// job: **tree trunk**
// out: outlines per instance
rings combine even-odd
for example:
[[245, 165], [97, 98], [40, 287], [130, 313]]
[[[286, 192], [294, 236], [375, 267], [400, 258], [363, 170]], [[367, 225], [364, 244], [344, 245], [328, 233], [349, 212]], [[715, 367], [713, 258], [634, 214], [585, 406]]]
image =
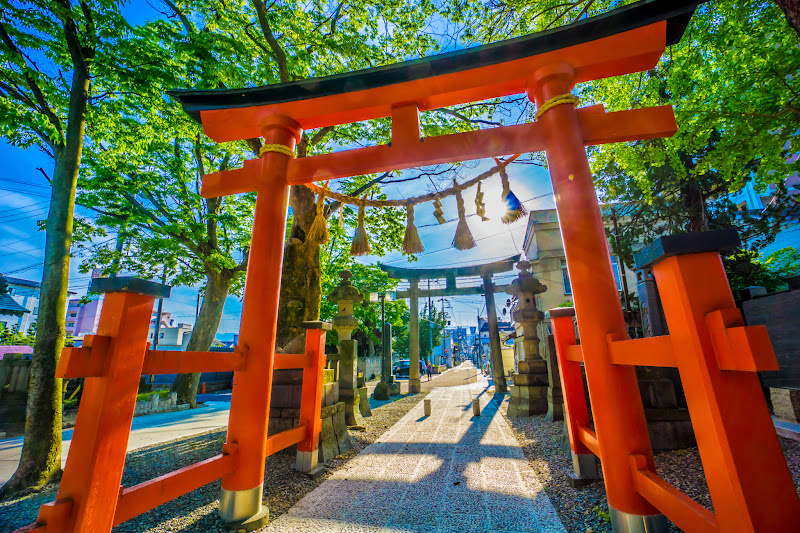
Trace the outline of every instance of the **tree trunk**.
[[800, 1], [796, 0], [776, 0], [776, 2], [783, 12], [789, 25], [798, 35], [800, 38]]
[[25, 437], [18, 469], [0, 491], [0, 499], [16, 494], [32, 492], [61, 477], [61, 452], [62, 380], [55, 377], [56, 367], [65, 341], [65, 319], [75, 196], [83, 143], [89, 84], [87, 72], [77, 68], [73, 76], [65, 144], [56, 151], [50, 206], [46, 226], [46, 240], [44, 270], [39, 303], [39, 310], [27, 402]]
[[[187, 347], [187, 351], [208, 351], [211, 346], [219, 327], [232, 276], [227, 270], [219, 273], [208, 270], [207, 281], [202, 305]], [[192, 408], [197, 407], [196, 395], [201, 373], [189, 373], [178, 375], [171, 389], [178, 394], [178, 403], [189, 403]]]
[[293, 212], [293, 222], [288, 241], [284, 250], [281, 284], [281, 290], [276, 343], [278, 347], [282, 347], [304, 331], [301, 326], [304, 321], [318, 320], [321, 301], [321, 278], [320, 249], [319, 245], [306, 242], [306, 234], [312, 223], [316, 213], [316, 195], [306, 186], [292, 186], [290, 202]]

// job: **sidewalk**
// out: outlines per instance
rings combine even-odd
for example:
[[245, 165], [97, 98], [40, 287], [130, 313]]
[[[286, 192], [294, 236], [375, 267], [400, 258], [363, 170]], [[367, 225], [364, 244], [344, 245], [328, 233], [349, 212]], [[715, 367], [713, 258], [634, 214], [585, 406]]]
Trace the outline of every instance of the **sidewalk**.
[[[474, 383], [433, 389], [427, 397], [432, 403], [432, 415], [425, 418], [422, 401], [374, 443], [268, 527], [267, 532], [278, 533], [315, 531], [336, 532], [362, 532], [366, 531], [483, 533], [489, 531], [540, 533], [565, 532], [563, 525], [529, 465], [509, 426], [498, 410], [505, 396], [488, 394], [488, 381], [479, 375]], [[452, 373], [447, 381], [468, 379], [476, 373], [463, 366]], [[482, 416], [472, 417], [472, 400], [477, 397], [481, 402]]]
[[[129, 451], [153, 444], [207, 431], [215, 428], [227, 426], [230, 404], [221, 402], [208, 402], [205, 406], [193, 409], [133, 417], [132, 427], [127, 449]], [[23, 444], [23, 436], [9, 439], [0, 440], [0, 486], [6, 483], [17, 469]], [[62, 431], [62, 467], [65, 466], [72, 435], [72, 428]]]

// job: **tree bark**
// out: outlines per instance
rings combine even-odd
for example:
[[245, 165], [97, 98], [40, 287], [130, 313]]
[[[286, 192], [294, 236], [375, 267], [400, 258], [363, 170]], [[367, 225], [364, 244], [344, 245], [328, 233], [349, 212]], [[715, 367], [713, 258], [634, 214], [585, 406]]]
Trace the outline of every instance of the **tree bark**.
[[288, 240], [285, 246], [281, 281], [281, 291], [276, 343], [278, 347], [283, 347], [295, 337], [303, 332], [301, 325], [303, 321], [318, 320], [322, 294], [321, 281], [320, 245], [306, 242], [306, 234], [313, 222], [316, 212], [316, 196], [310, 189], [304, 186], [292, 186], [290, 201], [293, 212], [293, 221]]
[[783, 12], [789, 25], [797, 34], [800, 38], [800, 0], [776, 0], [776, 2]]
[[[211, 346], [219, 327], [225, 302], [228, 295], [230, 282], [233, 276], [230, 271], [216, 272], [209, 270], [207, 274], [207, 281], [202, 305], [187, 347], [187, 351], [208, 351]], [[178, 393], [178, 403], [189, 403], [192, 408], [197, 407], [196, 396], [201, 373], [178, 374], [171, 390]]]
[[39, 310], [27, 402], [25, 438], [18, 468], [0, 492], [0, 499], [16, 494], [32, 492], [61, 478], [62, 380], [54, 376], [65, 338], [65, 316], [76, 188], [82, 151], [89, 86], [88, 70], [78, 67], [73, 74], [65, 142], [56, 149], [50, 206], [46, 226], [45, 259], [39, 305]]

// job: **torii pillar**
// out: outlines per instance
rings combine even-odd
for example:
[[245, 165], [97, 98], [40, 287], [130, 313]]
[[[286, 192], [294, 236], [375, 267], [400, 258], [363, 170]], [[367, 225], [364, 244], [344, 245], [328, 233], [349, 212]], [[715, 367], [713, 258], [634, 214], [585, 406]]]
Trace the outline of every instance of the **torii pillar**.
[[409, 393], [416, 393], [421, 392], [420, 365], [419, 323], [419, 279], [410, 279], [409, 299], [410, 299], [409, 345], [410, 357], [409, 382], [408, 389]]
[[483, 282], [487, 311], [493, 372], [493, 380], [495, 387], [495, 392], [500, 393], [504, 393], [508, 392], [503, 365], [502, 352], [499, 333], [498, 321], [495, 303], [494, 292], [495, 286], [492, 281], [492, 274], [483, 276]]

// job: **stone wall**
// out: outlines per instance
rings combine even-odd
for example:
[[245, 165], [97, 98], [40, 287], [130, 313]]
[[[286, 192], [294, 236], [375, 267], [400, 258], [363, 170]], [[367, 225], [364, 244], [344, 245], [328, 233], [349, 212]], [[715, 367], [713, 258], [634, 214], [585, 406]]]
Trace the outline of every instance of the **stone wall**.
[[780, 370], [776, 372], [760, 372], [763, 383], [766, 387], [781, 387], [800, 388], [800, 337], [798, 325], [800, 321], [800, 290], [796, 289], [791, 291], [782, 292], [759, 297], [743, 302], [743, 307], [745, 319], [748, 325], [765, 325], [769, 334], [778, 362]]
[[[381, 371], [381, 357], [376, 355], [370, 356], [358, 357], [357, 365], [357, 372], [363, 375], [366, 381], [369, 381], [380, 377]], [[374, 374], [375, 378], [371, 378]]]

